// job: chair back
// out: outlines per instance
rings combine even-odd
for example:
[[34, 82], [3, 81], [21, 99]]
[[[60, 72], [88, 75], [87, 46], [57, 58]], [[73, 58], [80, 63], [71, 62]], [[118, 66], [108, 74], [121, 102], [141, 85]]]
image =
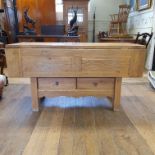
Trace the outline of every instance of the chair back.
[[126, 23], [127, 21], [130, 10], [130, 5], [124, 4], [123, 5], [119, 5], [119, 12], [118, 17], [119, 15], [118, 19], [119, 17], [119, 22], [123, 22]]
[[141, 33], [141, 34], [138, 32], [135, 42], [136, 43], [141, 44], [146, 46], [146, 49], [153, 35], [153, 31], [151, 34], [147, 33]]

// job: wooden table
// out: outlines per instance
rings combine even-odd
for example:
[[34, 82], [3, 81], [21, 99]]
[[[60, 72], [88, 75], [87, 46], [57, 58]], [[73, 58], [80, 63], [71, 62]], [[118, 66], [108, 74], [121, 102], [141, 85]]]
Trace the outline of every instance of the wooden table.
[[53, 40], [51, 41], [64, 42], [80, 42], [80, 36], [75, 36], [59, 35], [17, 35], [18, 41], [21, 42], [40, 42], [49, 41]]
[[82, 96], [105, 96], [109, 98], [112, 102], [113, 110], [118, 110], [120, 102], [121, 90], [122, 77], [140, 77], [143, 73], [146, 50], [144, 46], [136, 44], [126, 43], [59, 43], [19, 43], [7, 45], [6, 50], [6, 54], [8, 66], [9, 77], [31, 77], [32, 97], [32, 107], [34, 111], [39, 111], [39, 99], [45, 96], [47, 97], [60, 96], [73, 96], [77, 97]]

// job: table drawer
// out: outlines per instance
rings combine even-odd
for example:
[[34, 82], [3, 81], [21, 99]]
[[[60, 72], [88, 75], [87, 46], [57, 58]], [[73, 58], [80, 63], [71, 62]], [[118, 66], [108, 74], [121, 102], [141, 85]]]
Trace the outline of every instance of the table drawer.
[[38, 78], [38, 86], [40, 90], [68, 90], [75, 89], [76, 87], [76, 79], [74, 78]]
[[99, 89], [110, 90], [114, 89], [114, 78], [77, 78], [77, 88], [80, 89], [92, 89], [97, 90]]

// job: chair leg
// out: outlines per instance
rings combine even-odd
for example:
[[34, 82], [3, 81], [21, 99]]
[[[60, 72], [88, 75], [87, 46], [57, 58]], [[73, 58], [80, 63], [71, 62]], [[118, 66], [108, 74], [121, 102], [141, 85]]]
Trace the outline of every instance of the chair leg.
[[0, 73], [1, 74], [3, 74], [3, 71], [5, 63], [5, 56], [4, 55], [0, 55], [1, 59], [1, 64], [0, 68], [1, 66]]
[[118, 22], [117, 27], [117, 35], [121, 34], [120, 33], [120, 24]]
[[112, 33], [112, 23], [110, 23], [109, 30], [109, 37]]

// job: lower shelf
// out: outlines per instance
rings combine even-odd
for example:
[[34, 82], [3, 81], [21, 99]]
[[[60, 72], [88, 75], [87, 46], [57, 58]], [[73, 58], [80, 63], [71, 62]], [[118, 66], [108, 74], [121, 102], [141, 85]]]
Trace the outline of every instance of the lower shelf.
[[63, 96], [79, 97], [82, 96], [100, 96], [113, 97], [114, 93], [114, 91], [112, 90], [87, 90], [73, 89], [75, 90], [55, 90], [51, 91], [50, 89], [50, 91], [46, 90], [38, 90], [38, 95], [40, 98], [45, 96], [48, 97]]

